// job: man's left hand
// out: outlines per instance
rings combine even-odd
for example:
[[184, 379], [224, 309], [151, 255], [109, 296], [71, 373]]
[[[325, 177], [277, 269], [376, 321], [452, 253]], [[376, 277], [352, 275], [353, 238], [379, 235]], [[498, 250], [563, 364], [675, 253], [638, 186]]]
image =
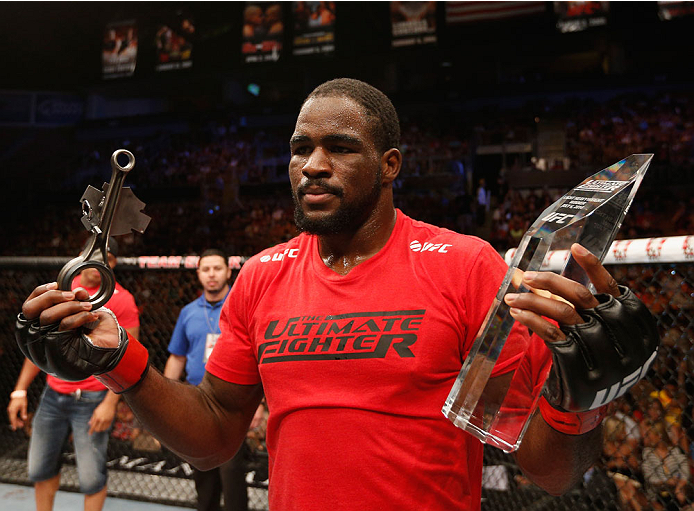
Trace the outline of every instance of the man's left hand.
[[545, 397], [552, 406], [561, 411], [580, 412], [595, 409], [622, 395], [644, 375], [655, 358], [660, 340], [655, 320], [646, 308], [630, 290], [618, 286], [616, 281], [595, 256], [577, 243], [571, 247], [572, 255], [587, 274], [599, 294], [594, 295], [583, 285], [551, 272], [525, 272], [522, 277], [522, 284], [534, 291], [529, 293], [507, 294], [505, 298], [513, 318], [526, 326], [544, 340], [553, 355], [553, 365], [545, 387]]
[[[566, 337], [558, 325], [572, 325], [585, 323], [576, 309], [591, 309], [599, 304], [597, 298], [584, 285], [552, 272], [525, 272], [522, 276], [522, 284], [531, 289], [533, 293], [507, 294], [504, 301], [511, 307], [511, 315], [547, 342], [562, 342]], [[605, 293], [616, 298], [621, 295], [617, 282], [594, 255], [579, 244], [574, 244], [571, 248], [572, 255], [586, 272], [598, 293]], [[550, 318], [557, 323], [548, 321], [544, 318]]]

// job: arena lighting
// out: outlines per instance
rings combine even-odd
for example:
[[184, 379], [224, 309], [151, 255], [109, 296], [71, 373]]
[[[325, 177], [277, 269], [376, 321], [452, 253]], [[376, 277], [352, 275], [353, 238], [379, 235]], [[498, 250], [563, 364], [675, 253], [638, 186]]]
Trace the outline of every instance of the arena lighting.
[[249, 93], [257, 97], [258, 97], [260, 92], [260, 88], [259, 84], [251, 83], [247, 85], [247, 89]]

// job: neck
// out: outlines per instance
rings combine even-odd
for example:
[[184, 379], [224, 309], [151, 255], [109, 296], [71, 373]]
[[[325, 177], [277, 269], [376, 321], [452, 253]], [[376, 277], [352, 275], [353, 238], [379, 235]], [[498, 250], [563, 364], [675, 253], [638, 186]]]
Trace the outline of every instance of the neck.
[[217, 302], [223, 300], [226, 295], [229, 289], [229, 285], [228, 284], [218, 291], [212, 292], [204, 289], [204, 295], [205, 299], [209, 302]]
[[378, 205], [372, 214], [355, 232], [343, 233], [335, 235], [319, 236], [319, 254], [327, 266], [340, 275], [346, 275], [357, 265], [375, 255], [387, 242], [392, 232], [396, 222], [396, 212], [391, 202], [389, 206]]

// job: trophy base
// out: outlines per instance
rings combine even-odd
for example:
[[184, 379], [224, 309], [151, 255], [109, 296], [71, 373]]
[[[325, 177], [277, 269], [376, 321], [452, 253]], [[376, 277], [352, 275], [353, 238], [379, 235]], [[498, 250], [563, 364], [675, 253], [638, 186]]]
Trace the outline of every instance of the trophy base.
[[478, 439], [483, 443], [500, 449], [507, 453], [514, 452], [520, 446], [521, 438], [518, 438], [514, 441], [510, 441], [490, 431], [486, 430], [473, 422], [475, 418], [472, 414], [468, 413], [456, 407], [452, 403], [446, 402], [442, 410], [443, 415], [449, 419], [455, 426], [465, 431]]

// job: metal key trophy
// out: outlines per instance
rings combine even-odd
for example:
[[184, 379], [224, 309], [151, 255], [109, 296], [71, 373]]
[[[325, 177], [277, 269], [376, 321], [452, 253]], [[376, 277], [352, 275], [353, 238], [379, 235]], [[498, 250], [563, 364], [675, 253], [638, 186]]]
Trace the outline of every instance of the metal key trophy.
[[[67, 291], [71, 290], [71, 284], [75, 277], [86, 268], [95, 268], [101, 276], [100, 286], [96, 293], [89, 298], [94, 310], [104, 305], [111, 297], [115, 288], [115, 276], [108, 262], [108, 237], [127, 234], [134, 230], [143, 234], [152, 218], [141, 212], [145, 204], [136, 197], [130, 188], [122, 186], [125, 178], [135, 165], [135, 156], [129, 151], [121, 149], [113, 153], [110, 160], [112, 170], [111, 181], [103, 184], [103, 191], [89, 185], [81, 198], [83, 216], [81, 222], [91, 235], [80, 255], [64, 265], [57, 278], [58, 288]], [[124, 167], [117, 161], [120, 155], [127, 157], [128, 162]]]

